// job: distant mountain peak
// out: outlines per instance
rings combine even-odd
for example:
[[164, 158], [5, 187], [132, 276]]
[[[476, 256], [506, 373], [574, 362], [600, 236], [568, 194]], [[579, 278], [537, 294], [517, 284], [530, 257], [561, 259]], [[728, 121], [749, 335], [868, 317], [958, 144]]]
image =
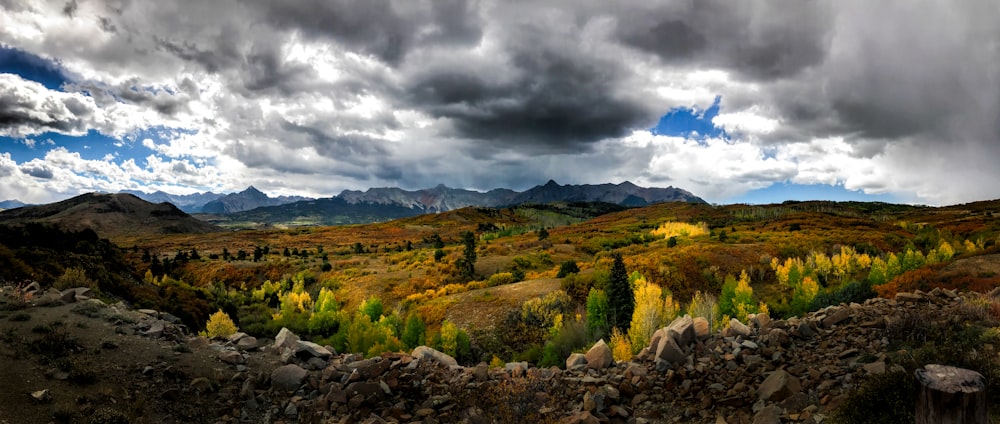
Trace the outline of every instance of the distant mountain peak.
[[549, 179], [544, 186], [545, 187], [561, 187], [557, 182], [552, 179]]

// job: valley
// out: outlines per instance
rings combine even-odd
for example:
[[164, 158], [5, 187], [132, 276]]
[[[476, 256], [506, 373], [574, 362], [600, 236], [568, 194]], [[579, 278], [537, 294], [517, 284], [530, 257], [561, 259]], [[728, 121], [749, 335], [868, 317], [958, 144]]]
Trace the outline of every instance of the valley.
[[[9, 284], [38, 276], [42, 287], [87, 286], [102, 298], [174, 316], [191, 331], [203, 331], [211, 315], [221, 310], [241, 332], [262, 339], [273, 338], [284, 328], [334, 351], [366, 358], [428, 346], [449, 355], [465, 366], [523, 363], [542, 369], [568, 367], [567, 358], [604, 340], [618, 363], [641, 359], [654, 331], [685, 315], [704, 320], [708, 331], [725, 333], [736, 322], [748, 324], [762, 315], [787, 320], [835, 307], [896, 298], [898, 293], [941, 291], [988, 293], [1000, 285], [1000, 221], [992, 217], [1000, 202], [994, 201], [937, 208], [874, 203], [798, 202], [757, 206], [670, 202], [630, 208], [599, 203], [528, 204], [503, 208], [471, 207], [368, 224], [237, 231], [171, 232], [148, 226], [149, 231], [109, 231], [98, 234], [118, 251], [105, 253], [121, 263], [112, 271], [93, 266], [81, 242], [71, 242], [40, 255], [29, 240], [50, 237], [63, 230], [28, 227], [17, 237], [6, 237], [0, 260], [15, 264], [4, 278]], [[1000, 315], [1000, 300], [992, 300], [977, 324], [989, 332]], [[82, 216], [106, 216], [121, 227], [124, 218], [105, 213]], [[848, 390], [842, 390], [833, 406], [847, 400]], [[822, 407], [827, 415], [834, 414], [834, 407]], [[114, 283], [101, 275], [119, 275]], [[875, 355], [891, 365], [893, 358]], [[32, 215], [22, 210], [17, 219]]]

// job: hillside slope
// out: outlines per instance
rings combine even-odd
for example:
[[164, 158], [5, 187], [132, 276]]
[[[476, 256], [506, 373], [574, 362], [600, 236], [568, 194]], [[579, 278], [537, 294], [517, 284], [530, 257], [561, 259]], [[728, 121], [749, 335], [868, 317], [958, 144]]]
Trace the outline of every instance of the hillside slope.
[[63, 201], [44, 205], [28, 206], [10, 210], [0, 211], [0, 223], [14, 225], [34, 222], [57, 225], [67, 230], [76, 231], [91, 229], [104, 238], [116, 239], [125, 236], [147, 234], [208, 233], [222, 230], [219, 228], [196, 219], [169, 203], [152, 204], [129, 194], [110, 194], [88, 193]]
[[291, 333], [279, 333], [274, 341], [239, 334], [224, 340], [193, 337], [169, 315], [150, 310], [134, 311], [122, 304], [108, 305], [74, 291], [38, 293], [25, 304], [13, 297], [14, 287], [0, 289], [1, 380], [23, 383], [0, 385], [0, 422], [36, 423], [61, 422], [139, 423], [288, 422], [379, 422], [383, 420], [437, 422], [588, 422], [609, 421], [714, 423], [781, 422], [822, 423], [835, 414], [860, 415], [879, 422], [912, 418], [913, 403], [867, 401], [894, 395], [869, 391], [890, 381], [894, 390], [904, 394], [913, 391], [913, 371], [934, 360], [976, 369], [994, 380], [1000, 373], [996, 361], [996, 336], [981, 331], [999, 325], [998, 317], [975, 305], [1000, 302], [999, 295], [961, 294], [946, 290], [898, 295], [896, 300], [872, 299], [861, 304], [840, 305], [786, 321], [756, 316], [748, 326], [734, 325], [719, 332], [708, 332], [681, 318], [671, 325], [674, 353], [667, 355], [661, 342], [630, 361], [614, 362], [602, 342], [583, 355], [567, 358], [568, 370], [538, 369], [527, 363], [508, 363], [502, 368], [448, 366], [452, 358], [420, 346], [412, 354], [388, 353], [367, 360], [352, 354], [333, 354], [326, 348], [301, 342]]

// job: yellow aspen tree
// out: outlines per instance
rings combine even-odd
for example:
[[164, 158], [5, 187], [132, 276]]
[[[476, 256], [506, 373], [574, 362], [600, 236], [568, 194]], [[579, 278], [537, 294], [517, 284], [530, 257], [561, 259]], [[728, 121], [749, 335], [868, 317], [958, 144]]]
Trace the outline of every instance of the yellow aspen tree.
[[640, 349], [648, 345], [651, 335], [662, 325], [663, 319], [662, 296], [662, 290], [658, 285], [648, 282], [643, 276], [633, 282], [634, 284], [635, 308], [633, 312], [628, 334], [632, 347]]

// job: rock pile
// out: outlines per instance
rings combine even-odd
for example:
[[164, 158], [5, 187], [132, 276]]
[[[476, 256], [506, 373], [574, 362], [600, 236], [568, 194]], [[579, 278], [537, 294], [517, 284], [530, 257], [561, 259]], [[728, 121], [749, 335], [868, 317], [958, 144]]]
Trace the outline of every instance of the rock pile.
[[821, 423], [840, 402], [868, 376], [889, 371], [887, 328], [904, 319], [949, 320], [961, 314], [978, 294], [959, 294], [948, 290], [902, 293], [894, 299], [870, 299], [864, 303], [829, 307], [803, 317], [784, 320], [761, 315], [752, 316], [747, 325], [735, 320], [716, 333], [704, 318], [683, 316], [653, 334], [650, 343], [631, 361], [615, 362], [610, 348], [602, 339], [585, 353], [570, 354], [565, 369], [539, 369], [522, 362], [491, 369], [486, 363], [462, 367], [451, 356], [422, 345], [409, 354], [391, 353], [368, 359], [303, 340], [285, 328], [273, 340], [259, 340], [241, 332], [224, 339], [193, 338], [174, 316], [147, 310], [133, 311], [121, 304], [107, 305], [76, 289], [58, 293], [58, 302], [75, 302], [72, 310], [118, 323], [118, 331], [190, 348], [210, 350], [223, 371], [213, 378], [186, 376], [164, 362], [135, 370], [151, 383], [138, 387], [143, 390], [159, 390], [158, 399], [178, 401], [188, 394], [211, 394], [212, 409], [206, 410], [214, 422], [332, 422], [355, 423], [409, 422], [520, 422], [615, 423], [676, 422], [762, 424], [788, 422]]

